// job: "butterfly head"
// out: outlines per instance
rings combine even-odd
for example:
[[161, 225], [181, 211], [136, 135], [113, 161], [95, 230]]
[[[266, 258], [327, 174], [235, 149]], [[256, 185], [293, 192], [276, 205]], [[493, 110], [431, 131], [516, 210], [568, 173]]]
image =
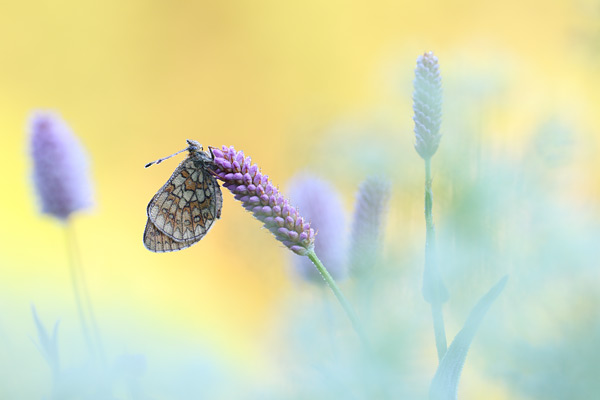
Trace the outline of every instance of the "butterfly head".
[[187, 150], [189, 151], [190, 156], [197, 160], [200, 160], [204, 162], [208, 162], [213, 161], [214, 157], [211, 149], [210, 153], [204, 151], [202, 146], [199, 142], [194, 140], [189, 139], [187, 140], [188, 146]]
[[188, 150], [191, 152], [197, 151], [202, 151], [203, 149], [202, 145], [197, 141], [189, 139], [187, 139], [188, 146]]

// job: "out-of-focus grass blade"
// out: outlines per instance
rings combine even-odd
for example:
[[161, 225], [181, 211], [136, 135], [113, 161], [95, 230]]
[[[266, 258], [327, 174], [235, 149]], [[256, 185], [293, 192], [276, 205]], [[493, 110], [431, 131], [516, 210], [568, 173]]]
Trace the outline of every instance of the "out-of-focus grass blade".
[[39, 349], [53, 371], [53, 372], [57, 372], [59, 368], [58, 348], [57, 337], [57, 331], [59, 323], [60, 322], [56, 321], [51, 337], [48, 333], [38, 317], [35, 307], [32, 305], [32, 313], [37, 328], [39, 341]]
[[476, 332], [483, 318], [492, 304], [505, 287], [508, 276], [504, 276], [501, 280], [486, 293], [478, 302], [472, 310], [467, 319], [461, 331], [457, 334], [445, 355], [440, 363], [430, 386], [429, 397], [432, 400], [452, 400], [457, 398], [457, 390], [458, 384], [467, 353]]

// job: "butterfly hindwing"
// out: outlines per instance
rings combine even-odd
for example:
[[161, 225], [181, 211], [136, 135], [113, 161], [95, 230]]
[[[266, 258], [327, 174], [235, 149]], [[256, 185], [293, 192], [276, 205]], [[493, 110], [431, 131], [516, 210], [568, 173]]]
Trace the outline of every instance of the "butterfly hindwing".
[[195, 240], [180, 242], [174, 240], [158, 230], [149, 218], [146, 224], [143, 241], [146, 248], [154, 252], [168, 252], [180, 250], [188, 247], [194, 244], [200, 240], [200, 238]]

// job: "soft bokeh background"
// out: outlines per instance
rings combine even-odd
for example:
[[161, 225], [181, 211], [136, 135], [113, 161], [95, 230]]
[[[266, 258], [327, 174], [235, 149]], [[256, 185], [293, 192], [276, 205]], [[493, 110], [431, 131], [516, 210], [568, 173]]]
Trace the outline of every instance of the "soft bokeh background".
[[[294, 381], [312, 363], [293, 355], [306, 353], [311, 335], [319, 335], [319, 317], [303, 330], [292, 327], [331, 295], [298, 280], [290, 270], [289, 253], [226, 193], [222, 218], [199, 244], [179, 253], [153, 254], [142, 247], [146, 204], [173, 171], [179, 159], [144, 170], [145, 163], [182, 149], [188, 137], [209, 146], [232, 145], [251, 156], [282, 188], [297, 171], [310, 170], [335, 183], [350, 214], [357, 185], [373, 172], [387, 175], [394, 184], [384, 249], [389, 272], [387, 330], [402, 334], [386, 338], [406, 366], [390, 373], [412, 388], [414, 396], [424, 396], [437, 364], [429, 311], [419, 294], [424, 232], [422, 196], [423, 164], [412, 147], [411, 93], [415, 57], [431, 49], [439, 56], [444, 85], [444, 138], [434, 161], [434, 208], [444, 272], [451, 296], [446, 313], [449, 340], [456, 334], [476, 299], [504, 274], [511, 275], [507, 289], [490, 311], [468, 357], [458, 395], [462, 399], [595, 398], [599, 329], [598, 285], [600, 166], [598, 162], [600, 115], [600, 3], [591, 0], [529, 1], [308, 1], [298, 2], [262, 1], [180, 2], [137, 1], [121, 2], [28, 1], [3, 3], [0, 18], [0, 116], [2, 180], [0, 246], [0, 398], [39, 398], [50, 393], [51, 376], [35, 345], [36, 333], [30, 309], [33, 303], [47, 327], [60, 320], [59, 341], [63, 366], [78, 366], [85, 357], [68, 274], [64, 233], [58, 222], [39, 215], [30, 178], [26, 125], [32, 109], [56, 109], [80, 137], [92, 158], [96, 208], [74, 219], [82, 257], [109, 360], [124, 354], [143, 354], [146, 364], [140, 384], [155, 399], [198, 398], [201, 392], [209, 398], [237, 398], [249, 393], [275, 393], [272, 398], [320, 398], [295, 390]], [[351, 335], [338, 305], [326, 303], [345, 335]]]

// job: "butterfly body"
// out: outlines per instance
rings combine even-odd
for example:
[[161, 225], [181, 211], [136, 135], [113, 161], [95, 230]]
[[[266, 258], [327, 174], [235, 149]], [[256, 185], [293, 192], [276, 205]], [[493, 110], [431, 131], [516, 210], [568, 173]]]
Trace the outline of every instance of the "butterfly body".
[[[154, 196], [147, 206], [147, 221], [144, 236], [144, 244], [147, 249], [156, 252], [165, 252], [181, 250], [194, 244], [203, 238], [210, 229], [215, 220], [220, 218], [222, 207], [222, 195], [219, 184], [210, 170], [215, 166], [211, 155], [203, 151], [201, 146], [197, 141], [188, 140], [188, 145], [189, 156], [181, 162], [167, 182]], [[160, 163], [162, 159], [153, 163]]]

